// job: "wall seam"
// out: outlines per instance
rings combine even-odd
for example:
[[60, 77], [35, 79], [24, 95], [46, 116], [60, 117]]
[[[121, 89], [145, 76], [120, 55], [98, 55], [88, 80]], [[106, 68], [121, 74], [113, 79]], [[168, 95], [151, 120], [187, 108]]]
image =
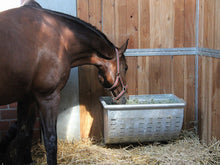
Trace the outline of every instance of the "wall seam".
[[195, 122], [194, 127], [197, 134], [198, 134], [198, 90], [199, 82], [198, 84], [199, 78], [199, 67], [198, 69], [199, 63], [199, 53], [198, 55], [199, 51], [198, 52], [199, 44], [199, 10], [200, 0], [196, 0], [196, 25], [195, 29], [196, 27], [195, 38], [196, 49], [195, 62]]

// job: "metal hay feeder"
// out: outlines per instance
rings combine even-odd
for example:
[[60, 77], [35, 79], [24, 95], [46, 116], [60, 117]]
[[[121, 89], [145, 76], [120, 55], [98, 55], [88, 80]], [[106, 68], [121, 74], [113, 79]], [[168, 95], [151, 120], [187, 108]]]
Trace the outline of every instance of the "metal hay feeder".
[[113, 104], [112, 98], [107, 96], [105, 97], [101, 97], [100, 101], [103, 107], [104, 113], [104, 141], [106, 144], [121, 143], [145, 142], [152, 141], [166, 141], [176, 137], [180, 133], [183, 123], [184, 107], [186, 104], [183, 100], [172, 94], [159, 94], [155, 95], [135, 95], [129, 96], [129, 100], [135, 100], [139, 103], [123, 104]]

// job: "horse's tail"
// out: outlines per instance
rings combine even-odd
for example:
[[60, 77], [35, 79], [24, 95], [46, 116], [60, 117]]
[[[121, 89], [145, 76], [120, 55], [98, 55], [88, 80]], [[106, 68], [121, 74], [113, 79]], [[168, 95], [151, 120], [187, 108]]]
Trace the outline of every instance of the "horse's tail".
[[8, 147], [11, 142], [13, 141], [17, 134], [17, 122], [16, 122], [12, 124], [9, 129], [5, 137], [3, 137], [2, 141], [0, 143], [0, 153], [6, 153]]
[[0, 165], [7, 165], [11, 164], [11, 160], [9, 158], [8, 152], [8, 148], [10, 144], [15, 138], [17, 134], [17, 122], [16, 122], [12, 124], [9, 129], [5, 137], [3, 137], [2, 141], [0, 143]]

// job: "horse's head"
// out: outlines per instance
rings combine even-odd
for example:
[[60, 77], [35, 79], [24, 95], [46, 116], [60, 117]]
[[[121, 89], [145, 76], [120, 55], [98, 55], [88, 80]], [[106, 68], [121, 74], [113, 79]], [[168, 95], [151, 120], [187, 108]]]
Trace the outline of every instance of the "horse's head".
[[119, 48], [115, 48], [115, 58], [111, 59], [112, 60], [107, 60], [103, 66], [99, 71], [99, 80], [102, 85], [108, 90], [111, 91], [114, 101], [118, 103], [125, 103], [126, 101], [127, 94], [126, 92], [127, 88], [126, 81], [125, 75], [126, 77], [126, 72], [128, 68], [124, 54], [127, 48], [128, 40]]

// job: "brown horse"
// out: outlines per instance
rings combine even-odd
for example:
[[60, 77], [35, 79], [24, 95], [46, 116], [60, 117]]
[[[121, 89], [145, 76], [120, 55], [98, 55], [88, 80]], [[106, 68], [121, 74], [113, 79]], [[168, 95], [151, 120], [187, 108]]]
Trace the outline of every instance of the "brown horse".
[[101, 84], [106, 88], [111, 91], [115, 100], [120, 100], [126, 92], [125, 75], [127, 68], [126, 60], [123, 54], [126, 50], [128, 41], [120, 48], [115, 47], [107, 38], [104, 34], [91, 25], [77, 18], [61, 13], [41, 8], [36, 2], [31, 2], [30, 4], [0, 13], [0, 99], [0, 105], [8, 104], [17, 101], [18, 103], [17, 134], [15, 139], [16, 143], [16, 164], [23, 164], [32, 162], [30, 151], [33, 125], [35, 121], [35, 112], [39, 110], [41, 125], [42, 125], [48, 164], [56, 164], [57, 150], [57, 145], [56, 124], [58, 112], [58, 107], [60, 99], [60, 92], [65, 85], [69, 76], [70, 69], [74, 67], [87, 64], [96, 66], [99, 71], [99, 79]]

